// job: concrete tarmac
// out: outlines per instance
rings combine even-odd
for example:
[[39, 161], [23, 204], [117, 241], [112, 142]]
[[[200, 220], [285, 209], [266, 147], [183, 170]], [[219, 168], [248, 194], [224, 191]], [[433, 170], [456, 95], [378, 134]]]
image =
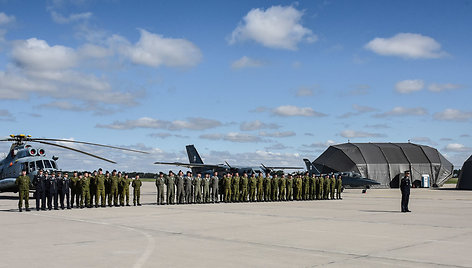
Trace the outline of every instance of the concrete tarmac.
[[[156, 206], [155, 185], [151, 182], [144, 182], [141, 196], [142, 206], [42, 211], [18, 212], [16, 195], [12, 193], [0, 193], [1, 253], [0, 267], [318, 267], [472, 267], [472, 192], [449, 189], [432, 190], [428, 189], [412, 189], [410, 204], [411, 213], [400, 213], [400, 191], [396, 189], [373, 189], [362, 195], [361, 189], [346, 189], [341, 200], [305, 201], [259, 203], [205, 204]], [[30, 199], [30, 206], [34, 209], [34, 200]]]

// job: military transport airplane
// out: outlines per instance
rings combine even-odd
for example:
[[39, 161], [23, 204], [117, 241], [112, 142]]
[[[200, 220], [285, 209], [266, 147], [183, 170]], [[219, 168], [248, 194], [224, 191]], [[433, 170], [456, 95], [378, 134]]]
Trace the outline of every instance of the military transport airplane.
[[153, 164], [168, 165], [172, 165], [184, 167], [191, 169], [193, 174], [201, 173], [202, 174], [210, 173], [211, 174], [216, 171], [220, 173], [236, 173], [242, 174], [246, 173], [249, 175], [261, 173], [269, 173], [274, 170], [293, 169], [303, 169], [303, 167], [276, 166], [266, 166], [262, 164], [259, 166], [240, 166], [230, 165], [227, 161], [223, 164], [204, 164], [202, 159], [194, 146], [195, 145], [187, 145], [186, 149], [189, 161], [189, 163], [175, 162], [156, 162]]

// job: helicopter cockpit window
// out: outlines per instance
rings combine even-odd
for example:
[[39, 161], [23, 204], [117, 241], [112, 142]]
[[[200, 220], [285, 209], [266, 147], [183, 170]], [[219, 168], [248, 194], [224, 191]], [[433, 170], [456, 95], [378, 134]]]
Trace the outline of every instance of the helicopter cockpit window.
[[50, 161], [54, 169], [58, 169], [57, 168], [55, 161]]
[[29, 167], [30, 171], [34, 171], [35, 169], [35, 163], [33, 162], [29, 162]]
[[50, 164], [49, 160], [44, 160], [45, 168], [52, 168], [51, 163]]
[[44, 166], [42, 160], [38, 160], [37, 162], [36, 160], [36, 165], [38, 169], [44, 169]]

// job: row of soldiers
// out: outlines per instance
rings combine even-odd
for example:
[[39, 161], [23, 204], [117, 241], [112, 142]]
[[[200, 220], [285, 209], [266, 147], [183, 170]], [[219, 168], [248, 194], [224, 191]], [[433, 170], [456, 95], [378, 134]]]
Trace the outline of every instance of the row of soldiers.
[[218, 177], [218, 172], [214, 172], [213, 177], [206, 173], [204, 177], [199, 173], [195, 176], [189, 171], [185, 177], [181, 170], [176, 176], [171, 170], [168, 175], [161, 172], [155, 182], [157, 190], [157, 205], [168, 204], [215, 203], [220, 202], [258, 202], [304, 200], [341, 199], [342, 185], [342, 181], [341, 176], [336, 177], [334, 175], [330, 176], [311, 176], [307, 173], [304, 175], [283, 175], [265, 176], [253, 174], [250, 176], [245, 172], [242, 177], [237, 173], [232, 174], [230, 173], [224, 174], [222, 178]]
[[[51, 172], [39, 170], [37, 175], [34, 176], [32, 183], [35, 189], [36, 205], [36, 210], [59, 210], [59, 203], [61, 209], [69, 209], [74, 208], [74, 203], [77, 208], [103, 207], [110, 206], [125, 206], [129, 206], [130, 184], [133, 188], [133, 204], [140, 206], [140, 188], [142, 183], [138, 175], [134, 179], [130, 179], [127, 174], [123, 174], [114, 170], [111, 174], [107, 171], [104, 175], [101, 168], [97, 171], [79, 173], [75, 171], [70, 179], [68, 173], [56, 172]], [[16, 183], [19, 190], [19, 211], [22, 212], [22, 204], [24, 199], [26, 211], [30, 211], [29, 206], [29, 192], [30, 180], [25, 171], [22, 171], [22, 175], [17, 178]]]

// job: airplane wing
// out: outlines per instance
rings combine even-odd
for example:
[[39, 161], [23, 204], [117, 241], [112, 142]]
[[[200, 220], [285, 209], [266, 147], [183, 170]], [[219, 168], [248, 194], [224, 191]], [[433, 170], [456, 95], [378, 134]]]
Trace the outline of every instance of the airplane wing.
[[265, 168], [273, 170], [274, 169], [278, 170], [289, 169], [304, 169], [304, 167], [298, 167], [282, 166], [265, 166]]
[[202, 167], [203, 168], [221, 168], [228, 169], [228, 167], [224, 165], [219, 165], [203, 164], [195, 163], [189, 164], [191, 163], [173, 162], [156, 162], [153, 164], [166, 165], [172, 165], [185, 167], [190, 168]]

